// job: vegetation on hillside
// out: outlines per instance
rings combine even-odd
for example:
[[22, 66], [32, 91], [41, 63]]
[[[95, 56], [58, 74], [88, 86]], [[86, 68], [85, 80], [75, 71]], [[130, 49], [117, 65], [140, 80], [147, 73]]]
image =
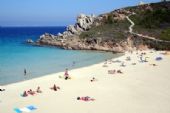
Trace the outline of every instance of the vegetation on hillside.
[[[151, 36], [164, 40], [170, 40], [170, 2], [165, 2], [167, 3], [162, 2], [159, 3], [153, 3], [149, 5], [145, 5], [132, 7], [125, 8], [125, 9], [136, 13], [135, 15], [131, 15], [130, 18], [134, 21], [135, 25], [134, 28], [134, 32], [140, 33], [146, 35]], [[130, 24], [126, 19], [123, 21], [118, 21], [114, 20], [112, 13], [108, 13], [107, 16], [107, 18], [103, 20], [101, 25], [97, 26], [94, 26], [89, 30], [82, 33], [81, 33], [80, 37], [81, 39], [90, 38], [99, 38], [103, 40], [120, 40], [125, 39], [127, 38], [127, 34], [128, 28]]]
[[170, 10], [166, 9], [157, 9], [152, 11], [150, 10], [145, 10], [147, 11], [140, 12], [140, 14], [135, 15], [131, 16], [133, 20], [136, 24], [137, 25], [141, 26], [143, 28], [156, 29], [154, 28], [166, 27], [166, 25], [170, 24]]
[[131, 15], [130, 17], [135, 23], [136, 24], [134, 28], [135, 32], [136, 32], [147, 35], [151, 36], [164, 40], [170, 40], [169, 27], [170, 29], [170, 2], [166, 3], [162, 3], [152, 4], [144, 10], [141, 9], [136, 7], [130, 8], [128, 9], [135, 11], [136, 13], [136, 15]]
[[118, 41], [124, 39], [128, 38], [127, 37], [128, 28], [130, 24], [127, 20], [122, 21], [118, 22], [116, 22], [113, 20], [111, 15], [107, 17], [109, 18], [108, 19], [104, 21], [101, 25], [97, 26], [94, 26], [89, 30], [82, 33], [81, 32], [80, 38], [84, 39], [87, 38], [99, 38], [103, 41], [111, 40]]
[[167, 29], [162, 31], [160, 35], [160, 37], [162, 40], [166, 40], [170, 41], [170, 28]]

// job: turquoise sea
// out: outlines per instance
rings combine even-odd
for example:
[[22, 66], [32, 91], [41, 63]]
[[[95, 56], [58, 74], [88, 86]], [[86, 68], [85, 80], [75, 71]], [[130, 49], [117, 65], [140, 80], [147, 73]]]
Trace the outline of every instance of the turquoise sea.
[[[63, 71], [65, 70], [65, 68], [71, 69], [90, 65], [106, 60], [104, 59], [109, 59], [111, 58], [120, 56], [120, 54], [115, 54], [107, 52], [85, 51], [68, 50], [64, 50], [59, 48], [49, 47], [42, 47], [32, 46], [25, 43], [24, 43], [26, 39], [30, 38], [34, 40], [38, 39], [39, 36], [46, 32], [54, 34], [57, 34], [58, 32], [62, 32], [67, 28], [63, 27], [1, 27], [0, 30], [0, 85], [3, 85], [21, 81], [38, 77], [43, 76], [47, 75], [45, 74], [50, 74]], [[24, 69], [28, 70], [27, 71], [27, 77], [24, 76]]]

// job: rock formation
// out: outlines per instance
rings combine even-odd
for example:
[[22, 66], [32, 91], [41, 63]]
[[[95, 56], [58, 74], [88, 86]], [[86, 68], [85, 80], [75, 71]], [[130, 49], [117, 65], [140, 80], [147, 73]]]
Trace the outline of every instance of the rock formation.
[[[81, 50], [95, 50], [121, 52], [125, 51], [128, 47], [126, 47], [126, 41], [122, 41], [122, 43], [115, 43], [111, 41], [109, 41], [101, 42], [103, 41], [99, 39], [101, 38], [85, 39], [83, 40], [79, 38], [79, 36], [82, 32], [87, 31], [94, 25], [96, 26], [101, 24], [102, 21], [107, 18], [108, 18], [107, 15], [108, 14], [100, 15], [97, 17], [96, 17], [93, 15], [88, 16], [83, 14], [80, 14], [77, 18], [77, 23], [76, 21], [75, 25], [71, 25], [67, 26], [66, 31], [65, 31], [62, 33], [58, 33], [56, 36], [48, 33], [46, 33], [40, 36], [39, 40], [38, 40], [33, 44], [40, 45], [46, 45], [55, 46], [66, 49]], [[123, 20], [127, 17], [126, 16], [125, 14], [129, 14], [130, 12], [123, 9], [122, 9], [112, 12], [112, 13], [115, 20]]]
[[26, 42], [27, 43], [33, 43], [35, 42], [31, 39], [27, 39]]
[[[133, 25], [130, 19], [129, 18], [130, 15], [134, 15], [136, 14], [135, 10], [142, 11], [149, 10], [151, 11], [155, 9], [148, 4], [144, 4], [146, 5], [142, 5], [135, 7], [115, 10], [109, 13], [98, 15], [100, 16], [88, 15], [80, 14], [77, 18], [77, 22], [73, 25], [69, 25], [63, 33], [58, 33], [57, 35], [53, 35], [48, 33], [41, 35], [39, 39], [35, 42], [29, 39], [27, 42], [30, 43], [37, 45], [46, 45], [59, 47], [64, 49], [81, 50], [99, 50], [106, 51], [119, 52], [123, 52], [129, 50], [131, 50], [141, 44], [150, 45], [150, 47], [153, 47], [159, 42], [154, 40], [148, 39], [144, 37], [141, 38], [141, 36], [134, 34], [132, 29], [135, 24]], [[123, 29], [114, 27], [115, 31], [115, 32], [111, 31], [107, 34], [113, 34], [111, 35], [105, 36], [101, 35], [101, 34], [106, 31], [93, 31], [92, 34], [95, 33], [100, 35], [92, 35], [89, 33], [86, 38], [80, 38], [81, 34], [87, 32], [91, 30], [91, 28], [97, 27], [99, 26], [100, 27], [106, 24], [113, 24], [114, 22], [121, 23], [122, 21], [127, 22], [123, 24], [132, 24], [128, 26], [131, 30], [125, 29], [126, 25]], [[169, 42], [164, 42], [160, 41], [160, 44], [163, 44], [167, 46], [163, 47], [162, 48], [168, 47], [169, 49], [170, 47], [166, 45], [170, 44]], [[114, 37], [114, 33], [115, 33], [119, 34], [117, 39]], [[119, 40], [119, 35], [123, 35], [124, 38], [121, 37]], [[111, 23], [106, 23], [110, 20], [111, 18]], [[107, 29], [108, 30], [111, 28]]]
[[77, 18], [77, 23], [75, 25], [71, 25], [67, 26], [67, 27], [66, 31], [61, 34], [60, 32], [58, 36], [66, 38], [67, 37], [69, 37], [74, 35], [78, 35], [83, 31], [85, 31], [91, 28], [91, 26], [93, 23], [95, 19], [95, 16], [94, 15], [90, 15], [90, 16], [84, 14], [80, 14]]

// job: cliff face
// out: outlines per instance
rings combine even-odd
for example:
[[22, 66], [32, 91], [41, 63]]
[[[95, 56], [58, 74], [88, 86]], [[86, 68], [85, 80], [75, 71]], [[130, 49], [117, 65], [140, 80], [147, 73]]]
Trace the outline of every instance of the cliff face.
[[[150, 47], [158, 49], [170, 49], [170, 47], [169, 46], [163, 47], [159, 47], [159, 44], [164, 45], [170, 45], [170, 42], [159, 41], [154, 39], [155, 38], [147, 38], [146, 33], [144, 34], [139, 34], [139, 32], [131, 26], [135, 26], [135, 24], [135, 23], [130, 22], [133, 21], [137, 22], [134, 20], [134, 15], [137, 16], [142, 14], [149, 10], [149, 11], [153, 12], [153, 11], [157, 10], [158, 6], [160, 8], [165, 8], [165, 9], [169, 14], [170, 10], [170, 2], [166, 2], [168, 3], [147, 4], [134, 7], [130, 7], [113, 11], [109, 13], [103, 14], [98, 16], [79, 14], [81, 15], [77, 17], [77, 22], [73, 25], [69, 25], [66, 30], [66, 31], [57, 35], [48, 34], [48, 33], [42, 35], [35, 43], [30, 40], [29, 39], [29, 43], [33, 43], [36, 45], [46, 45], [60, 47], [65, 49], [86, 50], [100, 50], [104, 51], [123, 52], [130, 49], [134, 48], [138, 48], [142, 46], [139, 45], [145, 45], [148, 47]], [[166, 28], [170, 27], [170, 24], [166, 21]], [[169, 19], [161, 19], [161, 24], [165, 22], [163, 21]], [[148, 28], [144, 28], [142, 29], [146, 29]], [[131, 17], [128, 19], [126, 18]], [[129, 19], [132, 18], [132, 20]], [[142, 28], [141, 25], [140, 28]]]

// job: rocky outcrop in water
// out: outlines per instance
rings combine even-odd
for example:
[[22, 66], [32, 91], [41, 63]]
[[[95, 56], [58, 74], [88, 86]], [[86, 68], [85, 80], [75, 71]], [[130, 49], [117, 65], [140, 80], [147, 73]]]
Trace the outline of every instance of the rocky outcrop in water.
[[[82, 32], [87, 31], [90, 29], [91, 29], [92, 25], [94, 25], [96, 26], [101, 24], [101, 21], [103, 21], [103, 19], [107, 18], [106, 15], [101, 15], [97, 17], [96, 17], [93, 15], [88, 16], [88, 15], [81, 14], [77, 17], [77, 21], [75, 25], [71, 25], [67, 26], [66, 31], [65, 31], [62, 33], [58, 33], [56, 36], [51, 34], [46, 33], [40, 36], [39, 40], [38, 40], [33, 44], [40, 45], [45, 45], [54, 46], [66, 49], [79, 50], [95, 50], [121, 52], [125, 51], [126, 45], [127, 47], [126, 41], [122, 41], [122, 43], [117, 43], [109, 41], [104, 41], [103, 43], [101, 39], [100, 41], [100, 37], [92, 39], [80, 39], [79, 36]], [[125, 11], [123, 10], [118, 10], [112, 13], [116, 14], [114, 15], [115, 19], [121, 20], [125, 19], [125, 14], [124, 16]], [[120, 14], [117, 12], [121, 12], [121, 14]]]
[[[77, 37], [78, 35], [80, 35], [81, 32], [85, 31], [91, 28], [91, 26], [93, 24], [96, 17], [94, 15], [84, 15], [84, 14], [81, 14], [77, 17], [77, 21], [75, 25], [69, 25], [69, 26], [67, 26], [66, 31], [63, 32], [63, 33], [58, 33], [58, 35], [52, 35], [52, 34], [48, 34], [48, 33], [46, 33], [40, 36], [39, 40], [37, 40], [35, 44], [37, 44], [37, 45], [51, 45], [51, 46], [58, 46], [58, 47], [62, 47], [62, 48], [71, 48], [71, 47], [67, 47], [67, 45], [70, 45], [70, 43], [68, 43], [68, 42], [73, 40], [73, 37], [76, 38], [74, 40], [77, 40], [78, 38]], [[73, 46], [73, 45], [77, 45], [77, 46], [72, 47], [72, 48], [77, 48], [78, 45], [77, 45], [77, 42], [75, 44], [71, 44]]]
[[26, 42], [27, 43], [33, 43], [35, 42], [31, 39], [27, 39]]

